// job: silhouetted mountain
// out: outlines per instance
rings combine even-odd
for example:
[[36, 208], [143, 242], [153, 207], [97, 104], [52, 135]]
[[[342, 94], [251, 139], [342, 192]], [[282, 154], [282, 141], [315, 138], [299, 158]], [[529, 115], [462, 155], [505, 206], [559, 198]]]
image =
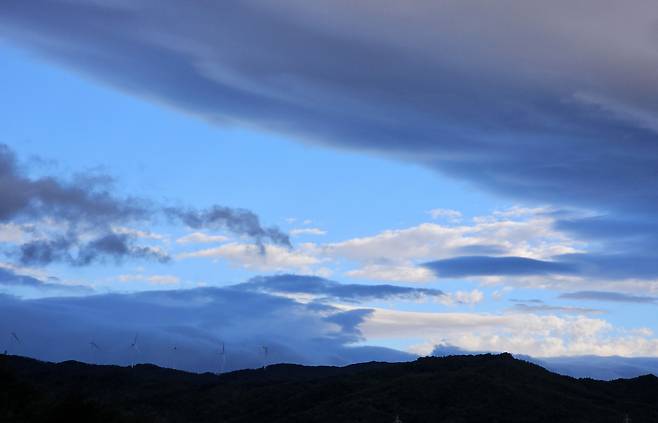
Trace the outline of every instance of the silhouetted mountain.
[[632, 423], [658, 422], [658, 378], [650, 376], [608, 382], [559, 376], [531, 363], [515, 359], [510, 354], [426, 358], [404, 363], [366, 363], [343, 367], [310, 367], [282, 364], [256, 370], [244, 370], [221, 375], [188, 373], [149, 365], [139, 365], [134, 368], [92, 365], [77, 362], [49, 363], [16, 356], [0, 356], [0, 422], [242, 422], [393, 422], [398, 415], [403, 423], [455, 422], [525, 422], [577, 422], [616, 423], [625, 421], [626, 415]]

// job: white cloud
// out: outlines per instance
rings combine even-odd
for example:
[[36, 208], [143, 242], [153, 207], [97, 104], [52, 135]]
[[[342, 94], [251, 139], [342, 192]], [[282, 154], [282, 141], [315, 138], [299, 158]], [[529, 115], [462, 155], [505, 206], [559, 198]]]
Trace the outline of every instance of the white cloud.
[[527, 314], [439, 313], [407, 312], [383, 309], [375, 309], [374, 313], [361, 325], [361, 330], [370, 341], [403, 338], [417, 338], [425, 340], [412, 348], [414, 352], [422, 354], [430, 353], [435, 344], [447, 344], [473, 351], [505, 351], [542, 357], [591, 354], [606, 356], [612, 355], [631, 356], [658, 356], [658, 339], [652, 337], [652, 332], [639, 330], [626, 330], [614, 327], [605, 320], [578, 315], [564, 316]]
[[142, 239], [148, 239], [161, 241], [165, 241], [169, 238], [165, 235], [164, 235], [148, 231], [145, 231], [133, 228], [119, 226], [115, 226], [111, 229], [116, 233], [130, 235]]
[[180, 283], [180, 278], [174, 275], [149, 275], [138, 273], [140, 274], [123, 274], [116, 277], [116, 279], [122, 282], [146, 282], [153, 285], [175, 285]]
[[427, 213], [434, 219], [440, 219], [442, 218], [451, 221], [456, 222], [462, 219], [462, 213], [456, 210], [439, 208], [435, 208], [428, 211]]
[[297, 228], [290, 230], [289, 234], [292, 236], [309, 235], [316, 235], [321, 236], [326, 234], [327, 232], [325, 230], [318, 228]]
[[24, 242], [27, 236], [22, 225], [18, 225], [13, 223], [7, 223], [3, 224], [0, 224], [0, 243], [19, 243]]
[[552, 227], [552, 219], [548, 217], [534, 216], [520, 221], [491, 219], [476, 221], [473, 225], [445, 226], [433, 223], [425, 223], [409, 228], [384, 231], [374, 236], [357, 238], [324, 246], [326, 254], [347, 258], [352, 260], [369, 262], [386, 260], [390, 261], [438, 259], [460, 255], [492, 254], [497, 255], [513, 255], [539, 259], [543, 259], [554, 255], [579, 252], [578, 242], [564, 234], [556, 231]]
[[263, 271], [297, 271], [305, 273], [313, 273], [311, 267], [322, 262], [321, 258], [308, 254], [300, 249], [294, 250], [279, 246], [269, 244], [264, 246], [265, 249], [264, 254], [257, 245], [241, 243], [230, 243], [218, 247], [180, 254], [178, 257], [183, 259], [205, 257], [229, 260], [234, 265], [238, 265], [250, 269], [255, 269]]
[[176, 240], [176, 243], [181, 244], [209, 243], [216, 243], [223, 242], [229, 239], [228, 237], [220, 235], [211, 235], [201, 232], [194, 232], [187, 235], [181, 237]]
[[[453, 226], [448, 226], [435, 223], [425, 223], [407, 228], [386, 230], [371, 236], [350, 239], [340, 242], [314, 246], [318, 255], [332, 259], [344, 259], [357, 264], [356, 269], [350, 270], [345, 274], [356, 278], [390, 280], [413, 282], [426, 282], [434, 278], [427, 270], [413, 270], [421, 262], [465, 255], [509, 255], [540, 259], [546, 259], [556, 255], [583, 251], [581, 243], [565, 234], [557, 231], [553, 228], [553, 218], [549, 216], [544, 208], [527, 209], [513, 208], [473, 219], [472, 223]], [[484, 282], [500, 283], [503, 279], [490, 280], [482, 277]]]
[[346, 272], [345, 274], [353, 278], [393, 282], [430, 282], [436, 278], [433, 272], [423, 267], [408, 265], [382, 265], [372, 264], [352, 270]]
[[496, 300], [494, 301], [499, 301], [503, 299], [505, 295], [513, 290], [513, 288], [507, 286], [503, 286], [503, 287], [495, 291], [491, 294], [492, 299]]
[[[553, 229], [553, 219], [546, 208], [521, 208], [517, 207], [474, 218], [471, 222], [448, 226], [436, 223], [424, 223], [407, 228], [386, 230], [371, 236], [348, 239], [344, 241], [331, 243], [298, 243], [292, 251], [279, 247], [268, 246], [265, 256], [259, 254], [256, 247], [246, 244], [236, 243], [211, 249], [185, 253], [178, 257], [220, 257], [230, 261], [233, 265], [262, 270], [302, 270], [313, 273], [318, 271], [315, 266], [322, 262], [325, 268], [335, 268], [346, 263], [345, 275], [354, 278], [376, 281], [407, 282], [426, 282], [434, 280], [435, 276], [430, 270], [417, 266], [422, 262], [464, 255], [511, 255], [539, 259], [545, 259], [555, 255], [584, 251], [580, 242]], [[325, 233], [322, 229], [310, 227], [290, 230], [291, 235], [311, 234], [318, 235]], [[545, 282], [540, 280], [520, 279], [516, 283], [537, 286]], [[189, 239], [185, 237], [178, 242], [209, 239], [205, 234], [200, 235], [192, 234]], [[503, 283], [505, 278], [479, 278], [482, 283]], [[457, 212], [440, 209], [436, 215], [457, 216]]]
[[447, 305], [457, 304], [464, 305], [476, 305], [484, 300], [484, 293], [477, 289], [469, 291], [457, 291], [453, 293], [448, 293], [441, 298], [442, 302]]

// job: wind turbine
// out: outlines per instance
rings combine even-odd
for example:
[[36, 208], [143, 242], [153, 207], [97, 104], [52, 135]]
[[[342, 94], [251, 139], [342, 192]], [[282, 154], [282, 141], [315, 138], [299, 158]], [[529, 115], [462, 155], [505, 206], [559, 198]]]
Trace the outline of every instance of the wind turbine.
[[172, 369], [176, 369], [178, 364], [178, 349], [176, 345], [175, 344], [171, 350], [172, 354], [172, 359], [170, 364], [170, 368]]
[[263, 353], [264, 355], [263, 360], [263, 364], [262, 368], [265, 369], [267, 366], [268, 360], [267, 362], [269, 351], [269, 350], [268, 346], [262, 346]]
[[94, 363], [92, 364], [98, 364], [98, 354], [100, 353], [101, 349], [96, 342], [92, 340], [92, 341], [88, 342], [91, 349], [91, 356], [92, 360]]
[[22, 343], [21, 340], [15, 332], [11, 332], [10, 343], [10, 350], [13, 349], [14, 344], [16, 344], [16, 352], [18, 352], [19, 347]]
[[130, 346], [131, 349], [133, 354], [132, 355], [132, 360], [131, 367], [135, 366], [136, 357], [137, 355], [140, 351], [137, 344], [138, 338], [138, 334], [135, 334], [134, 340], [133, 341]]
[[222, 341], [221, 348], [219, 351], [220, 357], [220, 370], [218, 374], [222, 374], [224, 371], [226, 358], [225, 343], [223, 342]]

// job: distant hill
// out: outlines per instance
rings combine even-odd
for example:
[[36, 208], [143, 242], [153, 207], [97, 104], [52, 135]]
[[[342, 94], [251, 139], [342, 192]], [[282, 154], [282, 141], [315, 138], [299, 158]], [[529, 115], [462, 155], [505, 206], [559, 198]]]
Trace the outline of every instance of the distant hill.
[[258, 370], [244, 370], [221, 375], [188, 373], [149, 365], [139, 365], [134, 368], [92, 365], [77, 362], [49, 363], [16, 356], [0, 356], [0, 422], [252, 422], [256, 423], [279, 422], [393, 422], [397, 415], [403, 423], [480, 422], [493, 423], [570, 422], [621, 423], [627, 416], [632, 423], [658, 422], [658, 377], [648, 376], [607, 382], [561, 376], [507, 354], [423, 358], [405, 363], [365, 363], [342, 367], [311, 367], [281, 364]]

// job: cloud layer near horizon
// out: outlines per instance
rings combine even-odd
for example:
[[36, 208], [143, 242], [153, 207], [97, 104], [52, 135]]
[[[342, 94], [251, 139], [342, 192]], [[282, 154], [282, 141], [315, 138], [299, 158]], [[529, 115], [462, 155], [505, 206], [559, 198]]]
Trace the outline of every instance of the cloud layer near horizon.
[[[342, 310], [327, 304], [311, 303], [305, 304], [284, 297], [230, 288], [200, 288], [188, 290], [143, 292], [131, 294], [108, 294], [73, 297], [54, 297], [28, 300], [0, 294], [0, 333], [6, 334], [2, 341], [3, 348], [14, 354], [28, 355], [47, 360], [59, 361], [71, 359], [103, 363], [130, 364], [133, 360], [196, 371], [220, 371], [219, 351], [223, 343], [226, 349], [225, 370], [261, 367], [264, 361], [262, 346], [269, 347], [268, 363], [289, 362], [304, 364], [326, 364], [341, 365], [374, 359], [396, 361], [412, 358], [410, 354], [385, 348], [349, 346], [363, 338], [357, 326], [371, 313], [368, 309]], [[138, 339], [138, 353], [129, 347], [136, 335]], [[12, 341], [11, 332], [19, 334], [20, 343]]]
[[[422, 355], [430, 353], [435, 345], [449, 344], [464, 351], [508, 351], [542, 357], [585, 354], [640, 356], [657, 354], [658, 341], [650, 330], [641, 328], [630, 330], [614, 327], [604, 320], [584, 316], [582, 310], [570, 310], [570, 316], [528, 314], [524, 311], [498, 314], [453, 312], [411, 312], [367, 306], [367, 300], [397, 298], [417, 301], [419, 296], [442, 298], [445, 294], [435, 290], [421, 290], [383, 285], [361, 286], [339, 283], [319, 278], [294, 275], [255, 278], [242, 284], [218, 288], [202, 288], [122, 294], [105, 294], [29, 299], [0, 294], [0, 333], [5, 334], [0, 344], [8, 353], [26, 355], [54, 361], [73, 359], [101, 363], [129, 364], [134, 361], [198, 371], [219, 371], [223, 360], [219, 353], [222, 344], [226, 350], [224, 370], [261, 366], [265, 362], [288, 362], [304, 364], [342, 365], [362, 361], [377, 360], [396, 361], [412, 359], [415, 354], [386, 348], [363, 345], [364, 340], [419, 339], [423, 342], [410, 350]], [[63, 288], [56, 284], [47, 284], [14, 274], [14, 284], [42, 285], [36, 289]], [[11, 283], [11, 272], [1, 274], [3, 284]], [[136, 337], [138, 341], [138, 351], [129, 347]], [[269, 356], [264, 357], [262, 346], [268, 346]]]

